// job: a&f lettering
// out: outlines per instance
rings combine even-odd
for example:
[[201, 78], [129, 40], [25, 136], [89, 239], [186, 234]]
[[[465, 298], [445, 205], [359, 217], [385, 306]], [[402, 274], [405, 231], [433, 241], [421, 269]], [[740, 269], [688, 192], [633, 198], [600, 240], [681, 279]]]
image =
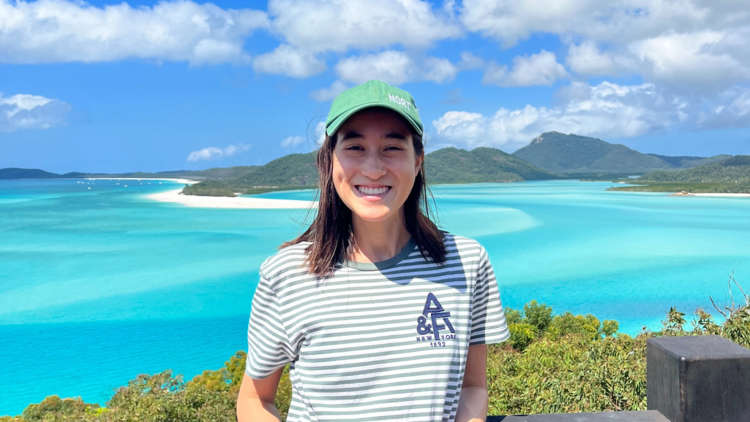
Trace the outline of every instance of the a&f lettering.
[[[433, 337], [436, 342], [448, 338], [452, 339], [455, 336], [440, 336], [440, 330], [448, 329], [450, 333], [455, 334], [455, 330], [449, 319], [451, 314], [445, 310], [433, 293], [429, 293], [426, 300], [423, 310], [422, 315], [417, 318], [417, 331], [420, 336], [426, 336], [427, 338], [417, 338], [418, 341], [430, 341]], [[428, 323], [428, 314], [431, 323]], [[441, 319], [444, 324], [439, 323]], [[443, 347], [446, 343], [442, 342]]]

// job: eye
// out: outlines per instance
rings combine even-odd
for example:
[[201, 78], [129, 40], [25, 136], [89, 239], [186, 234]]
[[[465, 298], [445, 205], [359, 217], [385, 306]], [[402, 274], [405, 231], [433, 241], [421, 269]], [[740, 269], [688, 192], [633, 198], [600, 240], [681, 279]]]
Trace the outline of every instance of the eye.
[[389, 146], [384, 149], [387, 151], [398, 151], [403, 150], [403, 148], [398, 146]]
[[357, 145], [352, 145], [345, 148], [347, 150], [358, 151], [362, 151], [364, 150], [361, 146]]

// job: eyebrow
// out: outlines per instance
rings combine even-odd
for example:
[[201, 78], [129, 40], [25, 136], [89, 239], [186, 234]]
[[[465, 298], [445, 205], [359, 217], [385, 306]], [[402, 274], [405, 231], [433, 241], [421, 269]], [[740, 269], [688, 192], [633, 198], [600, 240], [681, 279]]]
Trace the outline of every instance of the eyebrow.
[[397, 132], [391, 132], [386, 135], [385, 138], [396, 139], [406, 141], [406, 137], [402, 134]]
[[[343, 136], [341, 140], [342, 142], [347, 140], [364, 137], [358, 132], [352, 130], [346, 132]], [[404, 135], [398, 132], [390, 132], [384, 136], [385, 138], [405, 141], [408, 139]]]
[[345, 133], [342, 139], [342, 141], [343, 141], [354, 138], [361, 138], [362, 136], [361, 134], [355, 131], [349, 131]]

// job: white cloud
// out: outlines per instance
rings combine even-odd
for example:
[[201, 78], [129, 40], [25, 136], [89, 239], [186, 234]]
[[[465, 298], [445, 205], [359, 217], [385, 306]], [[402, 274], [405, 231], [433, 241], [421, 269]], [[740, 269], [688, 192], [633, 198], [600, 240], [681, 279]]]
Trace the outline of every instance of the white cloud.
[[55, 0], [40, 0], [32, 2], [0, 0], [0, 62], [15, 63], [94, 62], [121, 60], [131, 58], [151, 59], [159, 61], [187, 61], [193, 64], [228, 62], [247, 62], [249, 57], [242, 47], [247, 37], [256, 29], [269, 27], [265, 12], [247, 9], [226, 11], [210, 3], [199, 4], [191, 1], [167, 1], [158, 3], [152, 7], [145, 6], [133, 7], [125, 3], [96, 7], [81, 1]]
[[280, 142], [280, 146], [283, 148], [292, 148], [297, 146], [303, 143], [305, 139], [306, 138], [304, 138], [300, 136], [291, 136], [284, 139]]
[[522, 109], [512, 110], [501, 108], [492, 116], [460, 111], [452, 111], [433, 121], [439, 143], [472, 148], [480, 146], [492, 146], [512, 151], [526, 144], [533, 138], [544, 132], [555, 131], [605, 138], [638, 136], [685, 122], [688, 116], [685, 103], [661, 93], [653, 84], [622, 86], [606, 82], [593, 87], [585, 83], [576, 82], [559, 91], [560, 104], [554, 107], [536, 107], [528, 105]]
[[311, 53], [303, 51], [285, 44], [282, 44], [273, 51], [256, 57], [253, 63], [253, 67], [255, 71], [260, 73], [281, 74], [296, 78], [306, 78], [326, 70], [326, 66], [325, 62], [316, 57]]
[[449, 81], [454, 79], [459, 69], [449, 61], [443, 58], [430, 57], [415, 59], [403, 52], [389, 50], [381, 53], [343, 59], [335, 66], [335, 70], [341, 80], [357, 84], [365, 82], [371, 79], [379, 79], [394, 85], [398, 85], [409, 82], [430, 81], [437, 83]]
[[191, 152], [187, 158], [187, 161], [191, 162], [195, 162], [203, 160], [216, 160], [240, 154], [251, 149], [252, 145], [248, 144], [239, 143], [234, 145], [230, 145], [224, 148], [212, 147], [203, 148], [203, 149]]
[[472, 53], [468, 51], [464, 51], [460, 53], [461, 59], [457, 66], [462, 70], [468, 70], [481, 68], [485, 66], [485, 61], [481, 58], [476, 56]]
[[56, 126], [66, 125], [65, 118], [71, 108], [67, 103], [39, 96], [24, 94], [19, 94], [6, 98], [0, 92], [0, 132], [11, 132], [26, 129], [47, 129]]
[[322, 102], [332, 100], [342, 92], [350, 87], [342, 81], [337, 80], [332, 83], [330, 87], [326, 88], [322, 88], [314, 91], [310, 94], [312, 99], [316, 101]]
[[[669, 34], [640, 41], [630, 45], [629, 49], [642, 60], [645, 65], [642, 72], [652, 79], [666, 85], [675, 86], [681, 89], [707, 91], [712, 91], [725, 88], [750, 77], [750, 71], [747, 67], [747, 63], [743, 64], [726, 52], [717, 51], [726, 37], [723, 33], [716, 31], [701, 31], [688, 34]], [[745, 46], [750, 49], [750, 42]]]
[[[619, 0], [615, 2], [592, 0], [532, 0], [524, 1], [502, 0], [464, 0], [461, 7], [459, 18], [466, 28], [498, 41], [506, 49], [535, 34], [553, 34], [570, 47], [566, 61], [572, 72], [585, 76], [620, 76], [634, 74], [677, 93], [715, 94], [733, 85], [750, 79], [750, 25], [750, 10], [746, 1], [736, 0]], [[490, 74], [503, 78], [503, 67], [495, 67]]]
[[486, 36], [500, 40], [505, 48], [515, 45], [520, 40], [528, 37], [534, 32], [563, 33], [580, 28], [575, 24], [583, 20], [588, 21], [596, 19], [591, 15], [601, 9], [607, 9], [606, 2], [595, 0], [557, 0], [553, 1], [537, 0], [518, 1], [514, 0], [463, 0], [461, 9], [460, 18], [465, 27], [471, 31], [479, 32]]
[[620, 0], [613, 2], [594, 0], [529, 0], [525, 1], [503, 0], [464, 0], [461, 8], [460, 19], [467, 29], [500, 41], [505, 48], [510, 47], [536, 33], [548, 33], [565, 37], [574, 36], [601, 42], [624, 44], [657, 36], [670, 32], [680, 33], [711, 29], [740, 27], [748, 24], [747, 6], [744, 1], [728, 0]]
[[269, 0], [268, 12], [273, 18], [272, 25], [273, 31], [284, 37], [289, 44], [311, 52], [332, 51], [344, 52], [352, 48], [361, 49], [370, 49], [398, 45], [409, 47], [427, 47], [440, 40], [459, 37], [462, 31], [459, 26], [440, 11], [434, 11], [429, 2], [417, 0], [381, 0], [377, 1], [365, 0]]
[[554, 53], [542, 50], [538, 54], [534, 54], [530, 56], [516, 56], [513, 60], [513, 68], [509, 71], [507, 66], [492, 65], [487, 69], [482, 80], [482, 84], [489, 84], [507, 87], [528, 86], [544, 85], [548, 86], [552, 84], [557, 80], [567, 78], [569, 75], [563, 66], [556, 61], [556, 57]]
[[746, 128], [750, 127], [750, 88], [737, 88], [726, 91], [720, 95], [722, 102], [729, 103], [726, 105], [718, 104], [706, 111], [701, 111], [696, 123], [696, 129], [701, 130], [720, 129], [733, 127], [742, 128]]
[[635, 59], [624, 55], [618, 55], [608, 51], [602, 52], [595, 43], [590, 41], [585, 41], [578, 45], [573, 44], [569, 46], [566, 62], [572, 71], [578, 74], [597, 77], [606, 76], [618, 76], [624, 73], [633, 72], [638, 68]]

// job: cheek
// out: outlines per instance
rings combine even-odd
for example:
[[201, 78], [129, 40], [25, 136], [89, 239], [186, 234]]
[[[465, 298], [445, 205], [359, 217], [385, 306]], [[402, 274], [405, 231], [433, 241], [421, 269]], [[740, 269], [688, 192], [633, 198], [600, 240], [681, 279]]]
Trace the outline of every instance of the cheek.
[[349, 179], [346, 168], [337, 158], [334, 153], [333, 159], [332, 172], [332, 177], [334, 185], [338, 191], [341, 185], [345, 183], [345, 181]]

